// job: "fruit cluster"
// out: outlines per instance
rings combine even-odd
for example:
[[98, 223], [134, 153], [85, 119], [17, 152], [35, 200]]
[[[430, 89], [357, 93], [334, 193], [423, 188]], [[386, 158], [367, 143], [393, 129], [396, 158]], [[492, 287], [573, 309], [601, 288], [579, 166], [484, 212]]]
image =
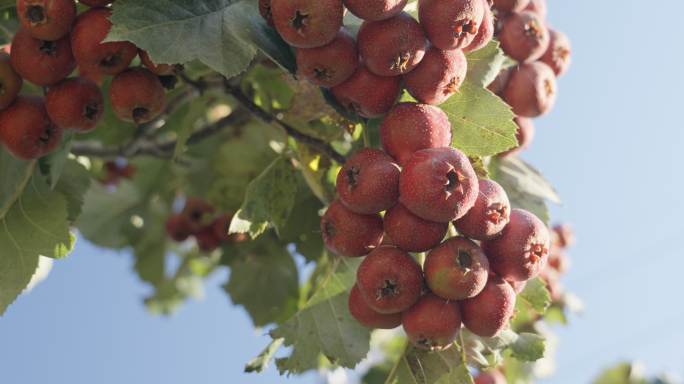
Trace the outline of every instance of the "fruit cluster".
[[[16, 6], [21, 26], [13, 38], [9, 54], [0, 53], [0, 141], [5, 149], [16, 157], [30, 159], [41, 157], [53, 151], [61, 140], [63, 128], [80, 134], [94, 129], [104, 116], [105, 99], [95, 79], [99, 76], [114, 76], [109, 87], [109, 97], [113, 111], [121, 120], [138, 123], [144, 123], [158, 116], [165, 107], [165, 92], [162, 81], [171, 87], [176, 83], [165, 77], [175, 78], [183, 69], [182, 65], [153, 64], [148, 55], [129, 42], [103, 42], [113, 24], [109, 20], [112, 10], [104, 6], [113, 1], [101, 0], [80, 0], [83, 4], [93, 7], [78, 15], [74, 0], [17, 0]], [[45, 97], [20, 93], [24, 80], [43, 88], [47, 91]], [[146, 68], [129, 66], [138, 54]], [[81, 76], [68, 78], [78, 66]]]
[[545, 0], [495, 0], [492, 8], [497, 15], [496, 32], [503, 51], [510, 57], [518, 61], [518, 65], [503, 69], [487, 89], [501, 97], [511, 106], [513, 111], [518, 117], [514, 120], [518, 126], [517, 138], [520, 146], [510, 150], [503, 154], [516, 153], [520, 147], [527, 148], [533, 139], [535, 131], [532, 119], [547, 113], [553, 108], [558, 92], [556, 78], [561, 76], [568, 70], [571, 63], [570, 41], [564, 33], [554, 29], [546, 23], [547, 8]]
[[194, 196], [187, 199], [182, 211], [178, 214], [171, 215], [166, 221], [165, 228], [167, 235], [176, 242], [182, 242], [186, 240], [191, 236], [194, 236], [198, 247], [202, 253], [210, 253], [216, 249], [222, 242], [229, 243], [245, 241], [247, 237], [245, 234], [229, 234], [228, 231], [233, 215], [231, 214], [223, 214], [216, 217], [214, 207], [202, 200]]

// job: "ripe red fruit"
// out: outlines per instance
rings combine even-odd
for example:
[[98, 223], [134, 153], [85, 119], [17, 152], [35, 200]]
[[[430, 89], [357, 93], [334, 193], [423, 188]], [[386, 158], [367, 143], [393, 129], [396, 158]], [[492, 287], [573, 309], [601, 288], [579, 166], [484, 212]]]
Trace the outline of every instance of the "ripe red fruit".
[[533, 139], [535, 135], [535, 129], [534, 124], [531, 118], [523, 117], [524, 116], [519, 116], [515, 118], [514, 117], [513, 122], [515, 122], [518, 127], [516, 135], [516, 139], [518, 146], [512, 148], [506, 151], [499, 154], [499, 156], [513, 155], [517, 154], [520, 150], [520, 148], [529, 149], [529, 146]]
[[506, 15], [512, 13], [518, 13], [522, 11], [528, 4], [530, 0], [493, 0], [492, 8], [498, 10], [501, 15]]
[[425, 219], [440, 222], [448, 222], [461, 218], [474, 204], [478, 194], [478, 186], [477, 177], [467, 157], [460, 150], [450, 147], [444, 148], [432, 148], [419, 151], [413, 154], [408, 160], [402, 170], [400, 181], [400, 201], [413, 213]]
[[55, 41], [66, 35], [75, 19], [77, 13], [77, 9], [73, 0], [17, 0], [16, 4], [18, 17], [22, 28], [26, 30], [29, 36], [42, 40]]
[[557, 248], [551, 248], [549, 252], [548, 261], [548, 267], [555, 269], [559, 273], [563, 273], [567, 272], [570, 268], [572, 264], [571, 258], [569, 256], [563, 249]]
[[192, 196], [187, 199], [185, 205], [180, 214], [182, 216], [186, 219], [190, 226], [191, 233], [196, 233], [202, 229], [205, 225], [205, 217], [214, 212], [214, 208], [210, 205], [198, 197]]
[[259, 11], [261, 15], [267, 23], [270, 26], [275, 29], [276, 28], [272, 13], [271, 4], [272, 0], [259, 0]]
[[485, 11], [489, 11], [484, 6], [482, 0], [421, 0], [418, 5], [419, 19], [431, 44], [440, 49], [445, 50], [462, 49], [471, 44], [478, 32], [478, 27], [482, 24]]
[[214, 251], [220, 244], [220, 239], [216, 235], [212, 227], [210, 226], [206, 226], [199, 231], [195, 235], [197, 245], [199, 249], [202, 253], [210, 253]]
[[501, 232], [509, 221], [509, 215], [511, 210], [511, 206], [509, 200], [505, 191], [499, 184], [492, 180], [486, 179], [478, 179], [479, 192], [475, 204], [462, 218], [453, 222], [454, 226], [460, 234], [469, 238], [477, 240], [490, 240], [499, 236]]
[[489, 274], [487, 282], [481, 293], [474, 297], [460, 302], [460, 306], [463, 324], [471, 332], [481, 337], [496, 337], [500, 332], [509, 327], [509, 321], [513, 315], [516, 297], [512, 287], [505, 280], [498, 276], [493, 274]]
[[551, 29], [549, 29], [550, 35], [550, 42], [548, 48], [539, 60], [545, 63], [551, 67], [558, 78], [561, 76], [569, 69], [571, 62], [570, 42], [567, 36], [562, 32]]
[[391, 76], [407, 73], [417, 66], [424, 56], [427, 45], [426, 36], [420, 24], [409, 14], [403, 11], [391, 18], [378, 21], [364, 21], [359, 29], [357, 36], [359, 52], [368, 69], [374, 73], [383, 76]]
[[412, 213], [402, 203], [398, 203], [386, 212], [383, 221], [383, 225], [386, 235], [391, 239], [393, 244], [405, 251], [417, 253], [420, 252], [426, 252], [438, 245], [444, 238], [448, 230], [448, 223], [443, 223], [426, 220], [419, 217]]
[[382, 217], [378, 214], [371, 214], [367, 215], [355, 213], [345, 207], [339, 199], [335, 199], [331, 204], [322, 218], [321, 223], [321, 228], [324, 241], [327, 247], [333, 252], [346, 257], [358, 257], [363, 256], [369, 253], [381, 243], [383, 236]]
[[180, 215], [172, 215], [168, 217], [165, 225], [165, 229], [168, 236], [172, 239], [177, 242], [181, 242], [186, 240], [190, 236], [191, 232], [191, 225], [184, 216]]
[[489, 263], [486, 256], [477, 244], [462, 236], [450, 238], [432, 250], [427, 256], [424, 264], [424, 268], [427, 284], [434, 293], [442, 298], [454, 300], [464, 300], [475, 296], [481, 292], [485, 285], [489, 271]]
[[548, 29], [542, 18], [540, 18], [537, 14], [527, 11], [521, 13], [512, 15], [505, 20], [499, 35], [502, 50], [508, 55], [519, 62], [525, 63], [534, 61], [540, 58], [546, 51], [549, 45], [550, 37]]
[[503, 92], [509, 80], [511, 74], [515, 67], [507, 67], [502, 69], [494, 80], [487, 87], [491, 92], [501, 97], [503, 96]]
[[381, 150], [376, 148], [363, 148], [356, 151], [343, 166], [338, 174], [336, 183], [340, 199], [347, 208], [359, 214], [370, 214], [382, 212], [394, 206], [399, 197], [399, 187], [400, 169], [391, 157]]
[[507, 281], [507, 283], [509, 283], [513, 289], [515, 294], [517, 295], [524, 290], [524, 289], [526, 285], [526, 281]]
[[105, 107], [104, 97], [99, 87], [91, 80], [84, 77], [73, 77], [62, 81], [51, 88], [47, 94], [46, 100], [47, 110], [50, 117], [54, 123], [66, 129], [81, 133], [90, 131], [96, 127], [103, 118]]
[[138, 48], [132, 43], [127, 41], [102, 43], [108, 34], [113, 24], [108, 19], [111, 15], [111, 8], [92, 8], [85, 11], [78, 16], [72, 28], [71, 41], [73, 54], [79, 66], [85, 70], [97, 75], [106, 75], [113, 76], [123, 71], [127, 68], [138, 53]]
[[349, 294], [348, 307], [351, 314], [357, 321], [368, 328], [381, 329], [392, 329], [397, 327], [402, 324], [402, 312], [390, 314], [379, 313], [371, 308], [362, 296], [359, 288], [356, 283]]
[[540, 62], [532, 62], [517, 67], [512, 73], [504, 91], [503, 98], [512, 108], [513, 113], [519, 116], [529, 117], [533, 118], [545, 114], [551, 110], [556, 100], [558, 90], [555, 75], [550, 67], [544, 63]]
[[289, 44], [298, 48], [311, 48], [323, 46], [333, 40], [342, 25], [343, 15], [343, 6], [341, 0], [271, 0], [271, 13], [277, 30], [283, 39]]
[[545, 19], [547, 15], [548, 11], [547, 7], [546, 0], [531, 0], [527, 5], [524, 10], [533, 12], [535, 13], [543, 19]]
[[391, 246], [380, 246], [372, 251], [362, 262], [357, 271], [357, 283], [363, 297], [372, 309], [381, 313], [395, 313], [402, 312], [411, 307], [421, 297], [423, 290], [423, 274], [420, 264], [412, 256], [398, 248]]
[[350, 13], [364, 20], [377, 21], [390, 18], [401, 12], [407, 4], [408, 0], [341, 0]]
[[163, 111], [165, 104], [165, 91], [159, 79], [151, 72], [145, 68], [137, 67], [133, 67], [115, 76], [111, 82], [109, 92], [112, 109], [119, 118], [125, 121], [140, 123], [144, 123], [151, 120], [159, 115]]
[[419, 65], [412, 71], [402, 76], [403, 83], [410, 95], [420, 102], [433, 105], [438, 105], [444, 102], [455, 93], [460, 93], [459, 88], [465, 79], [467, 70], [467, 63], [466, 58], [461, 50], [442, 51], [431, 45], [429, 45], [425, 54]]
[[504, 376], [500, 371], [496, 369], [491, 369], [493, 370], [481, 371], [474, 379], [474, 384], [508, 384]]
[[144, 50], [140, 50], [139, 56], [143, 64], [152, 72], [157, 75], [162, 76], [177, 76], [184, 70], [184, 66], [180, 64], [166, 64], [162, 63], [155, 65], [150, 58], [148, 53]]
[[11, 63], [10, 55], [4, 52], [0, 52], [0, 111], [6, 108], [15, 100], [21, 89], [23, 84], [23, 79], [18, 74]]
[[330, 89], [335, 99], [351, 113], [368, 118], [380, 117], [391, 108], [399, 96], [401, 91], [401, 81], [399, 77], [393, 76], [379, 76], [368, 70], [363, 62], [359, 61], [357, 69], [351, 77], [344, 82]]
[[482, 23], [478, 26], [478, 31], [473, 40], [469, 45], [463, 48], [463, 52], [469, 52], [479, 50], [488, 44], [493, 38], [495, 31], [495, 18], [489, 6], [489, 0], [483, 0], [484, 13]]
[[0, 141], [5, 149], [16, 157], [24, 159], [33, 159], [41, 157], [53, 151], [59, 145], [62, 135], [62, 128], [53, 123], [50, 119], [47, 112], [44, 98], [36, 95], [19, 95], [11, 105], [0, 112]]
[[432, 350], [440, 350], [448, 348], [454, 341], [460, 332], [461, 326], [461, 315], [458, 302], [444, 299], [433, 294], [429, 294], [419, 299], [410, 309], [403, 313], [402, 324], [408, 338], [416, 347]]
[[315, 48], [301, 48], [296, 51], [296, 61], [299, 72], [304, 78], [317, 85], [325, 87], [333, 87], [340, 84], [349, 78], [356, 70], [358, 62], [358, 50], [356, 42], [351, 34], [343, 27], [339, 31], [336, 37], [329, 43], [323, 46]]
[[66, 78], [76, 67], [76, 62], [72, 54], [70, 44], [70, 38], [68, 34], [56, 41], [45, 41], [29, 36], [23, 28], [20, 28], [15, 35], [10, 56], [12, 65], [20, 76], [26, 80], [36, 85], [49, 87]]
[[103, 7], [113, 2], [112, 0], [79, 0], [79, 2], [90, 7]]
[[394, 105], [384, 117], [381, 123], [380, 138], [383, 149], [396, 160], [399, 165], [403, 167], [410, 156], [420, 150], [439, 147], [447, 147], [451, 145], [452, 137], [451, 125], [446, 114], [439, 108], [425, 104], [402, 102]]
[[553, 227], [553, 231], [558, 235], [558, 239], [560, 247], [564, 248], [566, 247], [570, 247], [574, 246], [576, 242], [576, 237], [572, 225], [568, 223], [562, 223]]
[[481, 245], [490, 262], [490, 269], [503, 278], [510, 281], [525, 281], [537, 276], [547, 262], [549, 248], [549, 233], [543, 222], [530, 212], [520, 209], [512, 209], [510, 216], [510, 220], [500, 236], [492, 240], [482, 242]]

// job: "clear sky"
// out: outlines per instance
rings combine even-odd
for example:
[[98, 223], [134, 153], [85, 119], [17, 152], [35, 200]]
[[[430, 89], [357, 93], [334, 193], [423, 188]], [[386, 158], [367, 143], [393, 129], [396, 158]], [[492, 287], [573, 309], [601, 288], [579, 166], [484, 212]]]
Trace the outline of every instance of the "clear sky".
[[[565, 205], [551, 208], [554, 221], [566, 220], [574, 224], [580, 241], [570, 252], [575, 265], [564, 279], [566, 287], [584, 300], [588, 311], [581, 317], [572, 317], [569, 327], [553, 326], [561, 339], [556, 377], [541, 383], [589, 383], [602, 369], [623, 359], [643, 361], [649, 374], [668, 369], [684, 377], [684, 328], [678, 324], [684, 315], [683, 253], [678, 247], [684, 235], [684, 223], [679, 216], [683, 187], [681, 160], [684, 126], [681, 119], [684, 83], [679, 66], [684, 57], [680, 46], [682, 2], [667, 0], [656, 3], [637, 1], [549, 1], [549, 23], [568, 34], [573, 44], [573, 68], [559, 81], [560, 95], [554, 110], [547, 116], [536, 120], [537, 134], [530, 151], [521, 155], [539, 168], [557, 189]], [[132, 272], [131, 255], [98, 249], [80, 239], [69, 259], [56, 261], [49, 278], [11, 306], [0, 320], [0, 384], [67, 383], [71, 384], [170, 383], [285, 383], [273, 367], [261, 375], [241, 373], [246, 362], [260, 352], [271, 340], [260, 331], [255, 332], [243, 308], [235, 308], [220, 287], [227, 280], [228, 270], [222, 270], [207, 281], [205, 301], [190, 301], [175, 315], [168, 318], [149, 315], [141, 300], [149, 290]], [[294, 383], [321, 383], [316, 373], [288, 381]]]

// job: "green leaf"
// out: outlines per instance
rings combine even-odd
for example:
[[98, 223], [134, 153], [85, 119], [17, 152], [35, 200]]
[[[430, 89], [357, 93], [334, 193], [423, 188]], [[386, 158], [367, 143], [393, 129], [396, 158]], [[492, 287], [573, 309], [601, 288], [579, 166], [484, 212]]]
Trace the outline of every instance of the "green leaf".
[[143, 225], [140, 229], [140, 234], [134, 243], [133, 248], [136, 261], [134, 267], [142, 280], [157, 285], [164, 279], [165, 263], [164, 255], [166, 250], [166, 239], [165, 224], [167, 219], [171, 213], [169, 208], [157, 199], [150, 207], [148, 219], [143, 221]]
[[468, 69], [466, 79], [471, 83], [484, 87], [488, 86], [496, 77], [501, 69], [506, 57], [502, 50], [499, 47], [499, 42], [495, 40], [491, 40], [486, 46], [479, 50], [465, 53], [468, 63]]
[[345, 16], [343, 20], [343, 24], [356, 40], [357, 38], [358, 31], [360, 27], [364, 20], [352, 14], [351, 12], [347, 11]]
[[459, 89], [461, 94], [455, 94], [444, 103], [439, 106], [447, 115], [452, 126], [453, 136], [452, 146], [462, 150], [467, 156], [476, 157], [491, 156], [518, 145], [515, 136], [518, 127], [512, 120], [515, 116], [505, 102], [488, 90], [479, 85], [472, 83], [467, 79]]
[[17, 1], [11, 0], [0, 0], [0, 45], [2, 45], [11, 43], [14, 35], [20, 26], [15, 6]]
[[537, 312], [540, 314], [544, 314], [551, 303], [551, 297], [550, 293], [546, 287], [546, 283], [539, 277], [527, 281], [523, 290], [517, 297], [532, 307]]
[[604, 371], [599, 378], [594, 381], [593, 384], [650, 384], [643, 376], [643, 369], [633, 369], [633, 367], [630, 363], [623, 362]]
[[298, 194], [291, 214], [285, 226], [281, 229], [280, 233], [281, 241], [285, 243], [294, 243], [296, 246], [296, 252], [304, 256], [309, 261], [318, 261], [325, 253], [325, 246], [320, 231], [320, 227], [321, 217], [319, 213], [324, 207], [320, 200], [313, 195], [310, 190], [301, 184], [298, 190]]
[[356, 271], [361, 260], [351, 258], [337, 257], [331, 267], [323, 282], [311, 298], [297, 314], [289, 320], [270, 332], [274, 339], [285, 338], [284, 345], [293, 347], [290, 357], [276, 359], [276, 364], [281, 373], [296, 374], [316, 367], [316, 358], [322, 353], [330, 360], [343, 367], [352, 368], [366, 356], [369, 350], [370, 329], [357, 322], [351, 315], [348, 309], [348, 301], [349, 293], [356, 281]]
[[47, 182], [51, 189], [54, 189], [60, 177], [60, 175], [70, 153], [75, 136], [74, 132], [65, 129], [60, 143], [56, 150], [45, 156], [39, 159], [39, 166], [41, 171], [46, 177]]
[[106, 41], [130, 41], [148, 52], [154, 63], [185, 63], [197, 58], [216, 71], [227, 77], [232, 77], [245, 70], [260, 51], [283, 68], [290, 76], [296, 73], [296, 63], [290, 47], [283, 41], [275, 30], [269, 27], [259, 12], [257, 0], [226, 0], [209, 2], [177, 0], [158, 1], [140, 0], [128, 0], [115, 8], [114, 14], [110, 19], [114, 24]]
[[0, 148], [0, 180], [3, 180], [0, 184], [0, 218], [13, 205], [33, 173], [37, 161], [22, 160], [17, 158]]
[[66, 199], [68, 212], [68, 220], [72, 222], [76, 221], [81, 214], [84, 201], [84, 197], [91, 184], [91, 179], [90, 174], [83, 165], [72, 159], [67, 159], [58, 182], [53, 190], [58, 192]]
[[40, 255], [53, 258], [64, 258], [73, 248], [75, 238], [70, 232], [67, 217], [67, 202], [58, 192], [50, 190], [39, 171], [35, 166], [36, 162], [30, 162], [30, 166], [24, 169], [24, 179], [16, 185], [15, 194], [6, 199], [0, 212], [0, 315], [4, 314], [7, 308], [26, 287], [37, 268]]
[[488, 178], [489, 174], [489, 172], [486, 166], [482, 157], [470, 157], [468, 158], [478, 178]]
[[256, 178], [250, 184], [247, 189], [245, 200], [242, 206], [234, 216], [230, 226], [230, 233], [250, 233], [253, 238], [262, 233], [266, 228], [269, 222], [273, 223], [277, 232], [285, 225], [293, 207], [297, 191], [297, 181], [296, 170], [289, 157], [281, 156], [272, 163]]
[[562, 203], [555, 191], [537, 170], [516, 156], [506, 156], [504, 157], [493, 157], [489, 166], [491, 178], [502, 186], [506, 192], [513, 208], [517, 208], [524, 209], [534, 214], [548, 225], [550, 218], [544, 200], [548, 200], [558, 204]]
[[298, 273], [296, 265], [292, 257], [286, 249], [271, 232], [260, 237], [251, 243], [250, 249], [247, 253], [231, 264], [230, 278], [224, 288], [235, 305], [243, 305], [252, 318], [255, 326], [264, 326], [272, 322], [280, 323], [290, 318], [297, 310], [299, 298]]
[[327, 173], [333, 165], [329, 157], [328, 157], [320, 151], [302, 143], [298, 143], [297, 147], [302, 174], [306, 182], [313, 193], [319, 200], [327, 205], [331, 203], [334, 198], [334, 187], [327, 182]]
[[245, 372], [248, 373], [254, 372], [261, 373], [264, 368], [267, 368], [268, 364], [273, 357], [278, 348], [284, 343], [284, 339], [274, 339], [261, 354], [248, 362], [245, 368]]
[[[518, 334], [510, 330], [504, 330], [497, 336], [492, 338], [480, 337], [463, 328], [461, 331], [466, 355], [466, 362], [469, 366], [480, 369], [498, 365], [502, 359], [502, 353], [505, 349], [510, 348], [512, 352], [511, 356], [520, 361], [535, 361], [543, 357], [545, 346], [545, 339], [541, 336], [529, 333], [522, 333]], [[492, 355], [492, 363], [484, 355]]]
[[177, 134], [177, 140], [173, 156], [174, 159], [181, 155], [185, 149], [185, 144], [192, 134], [195, 129], [195, 122], [200, 118], [205, 115], [207, 109], [208, 95], [204, 95], [199, 98], [193, 100], [190, 105], [189, 109], [184, 118], [180, 128]]
[[407, 347], [397, 362], [392, 374], [385, 382], [389, 384], [473, 384], [473, 380], [469, 372], [459, 348], [455, 344], [443, 351], [430, 351], [416, 348], [411, 344], [407, 342]]

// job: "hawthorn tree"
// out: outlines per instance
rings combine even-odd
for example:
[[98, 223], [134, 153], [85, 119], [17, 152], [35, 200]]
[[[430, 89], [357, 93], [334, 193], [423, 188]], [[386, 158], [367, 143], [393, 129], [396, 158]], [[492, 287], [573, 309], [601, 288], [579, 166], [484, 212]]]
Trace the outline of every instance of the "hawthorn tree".
[[[381, 136], [382, 115], [397, 101], [414, 103], [431, 91], [419, 88], [425, 79], [415, 76], [404, 79], [405, 90], [395, 78], [398, 94], [380, 114], [347, 103], [333, 90], [304, 80], [293, 49], [269, 23], [257, 0], [187, 1], [126, 0], [114, 3], [111, 10], [88, 11], [103, 15], [95, 32], [81, 16], [71, 29], [71, 49], [80, 69], [75, 73], [99, 86], [104, 96], [89, 107], [87, 119], [102, 119], [80, 129], [62, 129], [55, 124], [38, 136], [47, 149], [21, 156], [7, 139], [0, 152], [0, 313], [4, 313], [31, 280], [41, 256], [64, 259], [73, 249], [76, 235], [100, 246], [128, 250], [135, 259], [135, 272], [156, 289], [144, 302], [152, 313], [172, 313], [213, 270], [226, 266], [232, 271], [224, 289], [234, 304], [244, 306], [257, 328], [275, 323], [267, 350], [247, 363], [246, 372], [261, 371], [284, 345], [293, 347], [291, 354], [274, 360], [280, 374], [297, 374], [322, 367], [354, 368], [368, 353], [373, 332], [352, 316], [347, 303], [363, 258], [339, 256], [328, 249], [321, 235], [321, 217], [337, 196], [336, 181], [340, 169], [359, 148], [384, 148]], [[547, 227], [550, 223], [546, 202], [560, 203], [559, 197], [538, 171], [513, 153], [520, 144], [522, 124], [512, 110], [523, 110], [516, 99], [492, 88], [510, 68], [520, 67], [526, 59], [509, 57], [495, 39], [462, 55], [465, 75], [449, 85], [453, 92], [435, 108], [448, 119], [450, 139], [445, 143], [462, 155], [479, 179], [491, 179], [503, 188], [512, 208], [527, 210]], [[451, 348], [423, 349], [413, 344], [398, 330], [384, 346], [388, 360], [372, 368], [364, 378], [367, 383], [472, 383], [471, 370], [502, 369], [509, 381], [531, 382], [539, 375], [534, 366], [554, 357], [545, 340], [549, 332], [545, 324], [565, 321], [565, 309], [579, 309], [575, 296], [560, 291], [546, 274], [529, 280], [515, 301], [516, 318], [493, 337], [478, 336], [463, 327]], [[14, 52], [11, 64], [24, 80], [19, 99], [0, 113], [0, 128], [37, 119], [41, 113], [24, 113], [20, 105], [40, 105], [32, 95], [47, 96], [47, 111], [54, 122], [65, 106], [51, 107], [51, 94], [68, 87], [57, 74], [53, 80], [28, 69], [32, 62]], [[49, 11], [36, 17], [36, 2], [0, 0], [2, 44], [12, 44], [14, 37], [32, 30]], [[80, 47], [99, 32], [123, 52], [91, 60]], [[417, 1], [411, 0], [396, 11], [436, 42], [435, 25], [420, 27], [416, 19], [438, 11], [419, 9]], [[364, 20], [345, 11], [343, 33], [347, 42], [355, 40]], [[542, 87], [555, 87], [556, 68], [534, 63], [528, 75], [547, 79]], [[301, 287], [293, 255], [300, 254], [316, 268]], [[89, 6], [105, 6], [111, 1], [82, 0], [73, 11], [58, 11], [54, 17], [84, 15]], [[171, 217], [194, 210], [197, 229], [172, 223]], [[173, 275], [165, 275], [165, 254], [174, 253], [183, 260]], [[62, 51], [68, 40], [42, 42], [41, 53]], [[392, 70], [408, 71], [418, 64], [400, 55]], [[463, 26], [472, 40], [479, 30], [471, 21]], [[501, 42], [516, 45], [504, 31], [516, 26], [505, 22]], [[62, 98], [68, 101], [80, 99], [84, 92], [72, 91]], [[448, 218], [444, 228], [453, 238], [457, 231]], [[67, 30], [44, 38], [62, 39]], [[158, 90], [166, 86], [162, 108]], [[102, 28], [104, 18], [109, 18], [111, 29]], [[464, 41], [438, 43], [455, 47]], [[364, 32], [372, 38], [382, 31]], [[412, 256], [423, 262], [424, 252]], [[563, 228], [551, 232], [557, 239]], [[108, 69], [97, 74], [103, 62]], [[572, 245], [563, 239], [558, 247]], [[135, 97], [135, 106], [125, 103]]]

